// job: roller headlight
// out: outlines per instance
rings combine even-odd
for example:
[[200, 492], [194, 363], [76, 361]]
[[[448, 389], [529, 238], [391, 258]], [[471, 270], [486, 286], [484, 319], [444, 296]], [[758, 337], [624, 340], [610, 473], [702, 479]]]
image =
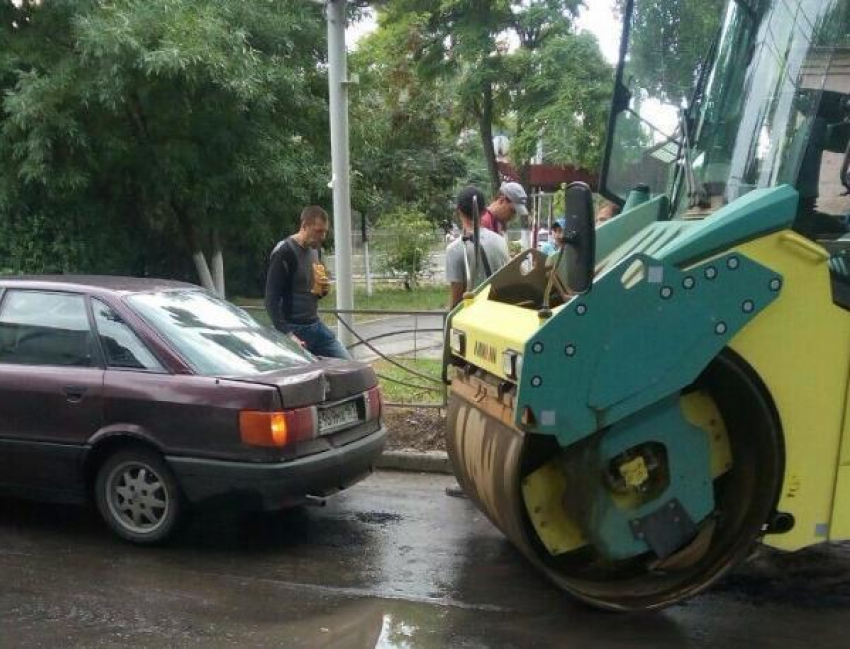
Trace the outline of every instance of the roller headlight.
[[450, 331], [449, 341], [451, 350], [455, 355], [464, 356], [466, 344], [466, 336], [464, 332], [453, 328]]
[[522, 367], [522, 355], [516, 351], [510, 350], [506, 350], [503, 354], [502, 370], [505, 376], [510, 379], [518, 380]]

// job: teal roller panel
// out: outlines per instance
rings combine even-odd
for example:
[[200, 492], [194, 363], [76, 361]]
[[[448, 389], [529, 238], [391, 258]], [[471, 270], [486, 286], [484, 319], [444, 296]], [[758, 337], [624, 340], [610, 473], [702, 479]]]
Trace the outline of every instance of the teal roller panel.
[[693, 222], [677, 221], [659, 221], [651, 224], [623, 243], [604, 260], [597, 264], [596, 271], [600, 274], [626, 257], [638, 253], [642, 253], [652, 257], [657, 257], [656, 253], [664, 248], [695, 226]]
[[611, 219], [599, 227], [596, 232], [596, 257], [597, 263], [603, 261], [624, 243], [649, 226], [665, 217], [669, 211], [669, 199], [663, 195], [637, 205], [631, 209], [625, 210], [615, 218]]
[[696, 223], [694, 227], [653, 256], [675, 265], [689, 263], [773, 232], [789, 228], [797, 215], [799, 195], [791, 186], [784, 185], [774, 188], [753, 190], [741, 198], [723, 207], [710, 217]]
[[575, 298], [543, 325], [525, 346], [517, 399], [516, 424], [526, 430], [555, 436], [562, 447], [574, 444], [597, 430], [613, 424], [690, 385], [730, 340], [778, 296], [783, 282], [779, 274], [737, 253], [727, 253], [684, 271], [641, 253], [625, 258], [595, 281], [593, 292]]
[[[673, 397], [656, 404], [620, 422], [592, 442], [598, 448], [589, 455], [597, 459], [595, 463], [580, 465], [570, 472], [578, 483], [592, 486], [587, 496], [584, 528], [593, 544], [608, 558], [618, 560], [643, 554], [650, 549], [646, 542], [633, 533], [633, 523], [664, 508], [675, 499], [694, 524], [699, 524], [714, 510], [714, 503], [709, 440], [705, 432], [689, 423], [681, 412], [678, 397]], [[666, 453], [666, 466], [669, 477], [665, 488], [657, 490], [638, 500], [630, 507], [614, 500], [605, 481], [599, 477], [611, 469], [611, 460], [625, 452], [647, 442], [654, 442], [663, 446]], [[575, 474], [586, 472], [585, 476]]]

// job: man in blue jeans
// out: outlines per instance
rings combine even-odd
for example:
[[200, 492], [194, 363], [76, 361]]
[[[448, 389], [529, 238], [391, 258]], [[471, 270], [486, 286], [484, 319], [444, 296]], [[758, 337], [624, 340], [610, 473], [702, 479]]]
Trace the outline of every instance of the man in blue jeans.
[[278, 243], [272, 252], [267, 276], [265, 292], [265, 306], [275, 328], [288, 335], [315, 355], [348, 359], [350, 355], [328, 327], [318, 318], [318, 300], [327, 295], [330, 284], [326, 270], [319, 257], [318, 251], [328, 232], [328, 215], [320, 206], [308, 206], [301, 213], [299, 231]]

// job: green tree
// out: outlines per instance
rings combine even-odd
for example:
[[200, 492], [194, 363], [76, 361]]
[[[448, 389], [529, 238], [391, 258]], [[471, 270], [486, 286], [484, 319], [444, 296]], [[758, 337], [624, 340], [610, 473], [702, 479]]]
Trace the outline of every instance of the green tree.
[[418, 73], [427, 79], [441, 79], [447, 82], [454, 100], [453, 115], [457, 131], [471, 126], [477, 130], [487, 163], [489, 178], [494, 190], [498, 187], [499, 175], [492, 143], [494, 125], [504, 122], [515, 107], [516, 98], [521, 95], [528, 68], [525, 64], [528, 54], [542, 48], [549, 40], [570, 35], [571, 21], [581, 4], [581, 0], [525, 0], [521, 2], [478, 0], [391, 0], [379, 11], [379, 23], [397, 42], [405, 44], [408, 55], [416, 62]]
[[325, 32], [320, 6], [295, 0], [271, 2], [219, 2], [212, 0], [54, 0], [44, 3], [29, 0], [3, 3], [0, 15], [0, 81], [4, 90], [0, 123], [0, 227], [19, 236], [1, 252], [14, 257], [12, 264], [24, 270], [112, 270], [121, 264], [146, 272], [177, 239], [189, 255], [204, 286], [224, 291], [223, 248], [266, 252], [284, 223], [293, 223], [300, 206], [326, 196], [327, 161], [326, 82], [322, 69]]
[[424, 215], [413, 210], [405, 208], [400, 208], [395, 211], [382, 217], [378, 223], [382, 236], [376, 243], [376, 247], [381, 256], [380, 264], [383, 269], [396, 276], [401, 277], [405, 287], [410, 290], [416, 286], [422, 273], [427, 269], [431, 256], [431, 249], [433, 241], [434, 227]]
[[529, 160], [534, 154], [539, 140], [543, 143], [544, 159], [548, 162], [558, 164], [568, 163], [589, 169], [596, 169], [600, 166], [613, 84], [613, 71], [600, 52], [596, 38], [587, 32], [578, 35], [566, 34], [547, 39], [540, 48], [518, 54], [523, 79], [522, 88], [515, 105], [517, 126], [511, 149], [511, 156], [520, 162]]
[[420, 211], [434, 221], [445, 219], [450, 195], [458, 178], [465, 174], [465, 164], [447, 128], [448, 106], [444, 84], [418, 77], [414, 66], [404, 55], [404, 49], [387, 33], [379, 30], [362, 41], [350, 61], [351, 72], [358, 75], [359, 82], [351, 94], [350, 112], [353, 176], [353, 206], [375, 218], [404, 206]]

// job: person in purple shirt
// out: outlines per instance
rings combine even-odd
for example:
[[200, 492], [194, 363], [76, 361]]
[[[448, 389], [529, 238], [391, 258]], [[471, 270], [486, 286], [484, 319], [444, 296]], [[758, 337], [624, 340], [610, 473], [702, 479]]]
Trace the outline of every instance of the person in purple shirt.
[[481, 215], [481, 226], [498, 233], [504, 235], [508, 222], [516, 215], [521, 217], [528, 215], [527, 202], [527, 195], [521, 184], [514, 182], [503, 182], [496, 197]]

